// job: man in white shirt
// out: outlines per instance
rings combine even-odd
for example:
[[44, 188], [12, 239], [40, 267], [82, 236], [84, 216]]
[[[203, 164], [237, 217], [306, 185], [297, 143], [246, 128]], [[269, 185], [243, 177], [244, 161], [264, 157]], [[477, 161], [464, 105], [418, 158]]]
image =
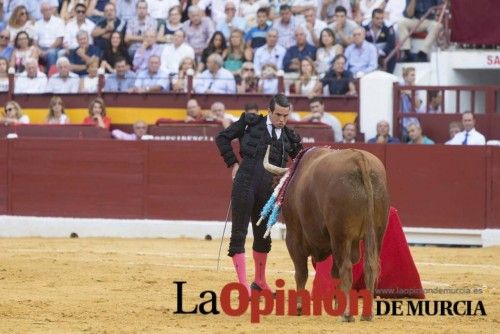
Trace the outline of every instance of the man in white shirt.
[[222, 68], [223, 62], [222, 56], [214, 53], [207, 58], [207, 69], [195, 79], [194, 87], [195, 93], [211, 93], [236, 94], [236, 85], [234, 77], [232, 73], [226, 69]]
[[35, 37], [37, 44], [42, 51], [41, 57], [46, 63], [48, 69], [56, 63], [59, 51], [62, 47], [65, 27], [64, 22], [61, 18], [52, 15], [53, 10], [52, 5], [48, 2], [43, 2], [41, 5], [42, 19], [38, 20], [34, 25]]
[[63, 41], [63, 45], [66, 50], [75, 49], [79, 47], [77, 39], [77, 35], [79, 31], [83, 30], [88, 32], [89, 38], [89, 44], [93, 44], [93, 40], [91, 34], [95, 27], [95, 24], [91, 20], [86, 18], [86, 11], [87, 9], [85, 5], [80, 3], [75, 6], [76, 17], [67, 23], [65, 29], [65, 33]]
[[38, 66], [37, 60], [33, 58], [28, 58], [25, 62], [25, 66], [26, 70], [16, 77], [14, 91], [15, 94], [40, 94], [45, 93], [47, 82], [47, 77], [44, 72], [39, 71]]
[[46, 91], [50, 93], [58, 94], [71, 93], [78, 93], [79, 87], [79, 77], [77, 74], [70, 71], [70, 60], [66, 57], [62, 57], [57, 60], [58, 73], [51, 76], [48, 81]]
[[310, 114], [302, 119], [302, 121], [309, 122], [320, 122], [329, 125], [332, 129], [334, 134], [334, 138], [335, 142], [341, 142], [343, 138], [342, 133], [342, 127], [340, 121], [334, 116], [330, 114], [325, 112], [324, 107], [324, 103], [320, 97], [315, 97], [309, 100], [310, 110]]
[[174, 7], [179, 5], [179, 0], [146, 0], [146, 1], [148, 5], [148, 12], [151, 17], [155, 19], [167, 19], [170, 8]]
[[286, 52], [286, 49], [277, 43], [278, 39], [278, 34], [277, 30], [272, 28], [267, 33], [266, 40], [266, 44], [256, 50], [254, 58], [254, 67], [257, 75], [260, 75], [263, 66], [270, 63], [276, 65], [277, 69], [282, 69], [283, 65], [283, 59]]
[[190, 58], [194, 60], [195, 56], [194, 49], [189, 45], [185, 41], [185, 32], [182, 30], [178, 30], [173, 34], [172, 43], [164, 46], [161, 56], [161, 61], [162, 65], [161, 69], [166, 72], [173, 73], [178, 73], [180, 62], [185, 58]]
[[301, 24], [304, 29], [306, 33], [307, 42], [315, 47], [319, 47], [319, 42], [321, 31], [326, 28], [327, 28], [327, 24], [323, 21], [316, 18], [316, 10], [313, 8], [308, 8], [304, 13], [305, 22]]
[[133, 129], [134, 133], [127, 133], [121, 130], [117, 129], [113, 130], [112, 133], [113, 138], [120, 140], [131, 141], [140, 140], [143, 136], [147, 135], [148, 127], [147, 123], [141, 120], [137, 120], [133, 125]]
[[475, 129], [475, 118], [473, 113], [469, 111], [462, 113], [462, 123], [464, 130], [456, 134], [450, 141], [446, 142], [446, 144], [453, 145], [485, 145], [486, 143], [485, 137]]

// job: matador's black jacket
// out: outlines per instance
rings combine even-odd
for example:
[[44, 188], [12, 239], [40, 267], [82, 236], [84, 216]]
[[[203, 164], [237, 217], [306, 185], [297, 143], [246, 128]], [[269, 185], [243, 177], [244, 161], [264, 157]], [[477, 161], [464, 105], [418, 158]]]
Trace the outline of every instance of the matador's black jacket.
[[[238, 162], [240, 166], [234, 180], [232, 192], [232, 229], [228, 256], [245, 252], [245, 240], [248, 229], [248, 224], [251, 219], [254, 237], [253, 249], [258, 252], [269, 252], [271, 248], [271, 237], [264, 239], [263, 236], [266, 230], [266, 225], [264, 221], [260, 226], [255, 226], [260, 216], [260, 212], [272, 193], [273, 176], [263, 168], [263, 159], [268, 145], [272, 145], [268, 161], [275, 166], [285, 167], [289, 157], [293, 158], [302, 150], [301, 138], [291, 129], [285, 126], [282, 130], [280, 138], [272, 139], [266, 124], [267, 116], [243, 113], [239, 120], [220, 133], [216, 139], [217, 146], [227, 166], [231, 167]], [[240, 151], [241, 161], [236, 157], [230, 142], [237, 137], [240, 142]]]

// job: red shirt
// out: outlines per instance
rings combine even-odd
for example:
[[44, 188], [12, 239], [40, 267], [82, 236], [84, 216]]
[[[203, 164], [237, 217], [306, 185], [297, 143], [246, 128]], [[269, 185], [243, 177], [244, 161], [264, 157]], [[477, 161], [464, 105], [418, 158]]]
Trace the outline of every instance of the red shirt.
[[[97, 127], [98, 127], [98, 123], [91, 117], [89, 116], [85, 118], [83, 123], [86, 124], [91, 124], [96, 126]], [[103, 118], [103, 122], [105, 126], [106, 129], [108, 129], [110, 128], [111, 120], [109, 117], [105, 116]]]

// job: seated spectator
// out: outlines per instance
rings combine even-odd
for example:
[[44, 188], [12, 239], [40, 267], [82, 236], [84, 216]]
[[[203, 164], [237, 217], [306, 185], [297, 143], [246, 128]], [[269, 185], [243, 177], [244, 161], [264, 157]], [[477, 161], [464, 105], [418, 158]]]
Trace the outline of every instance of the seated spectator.
[[218, 21], [216, 27], [216, 31], [220, 31], [226, 39], [230, 39], [230, 34], [232, 30], [237, 29], [243, 31], [245, 30], [246, 22], [242, 17], [236, 16], [236, 4], [232, 1], [226, 1], [224, 9], [225, 16], [224, 20]]
[[357, 130], [355, 124], [351, 123], [347, 123], [343, 126], [342, 130], [342, 134], [343, 140], [342, 138], [342, 143], [346, 143], [351, 144], [355, 143], [356, 141]]
[[377, 124], [377, 134], [375, 137], [368, 140], [368, 143], [384, 143], [389, 144], [400, 143], [399, 139], [395, 137], [393, 137], [389, 134], [390, 130], [390, 126], [388, 122], [386, 121], [379, 121]]
[[63, 40], [63, 45], [65, 50], [64, 54], [69, 54], [70, 50], [78, 48], [79, 46], [77, 38], [78, 33], [82, 30], [86, 31], [88, 34], [88, 43], [93, 45], [93, 40], [91, 34], [95, 27], [95, 24], [91, 20], [86, 17], [86, 13], [87, 7], [82, 3], [78, 3], [75, 7], [75, 18], [71, 20], [66, 24], [65, 29], [65, 34]]
[[318, 2], [317, 0], [293, 0], [292, 3], [292, 11], [299, 20], [303, 21], [305, 20], [304, 15], [305, 14], [307, 10], [312, 9], [310, 8], [316, 9]]
[[246, 32], [245, 37], [245, 41], [248, 47], [250, 47], [254, 50], [262, 46], [266, 43], [266, 35], [271, 26], [267, 24], [268, 18], [268, 8], [259, 8], [257, 12], [257, 25]]
[[224, 129], [228, 127], [234, 122], [238, 120], [238, 118], [237, 118], [232, 115], [225, 112], [225, 107], [223, 103], [221, 102], [214, 102], [211, 107], [211, 116], [210, 118], [206, 117], [206, 120], [211, 120], [212, 118], [217, 121], [221, 123]]
[[253, 50], [250, 48], [246, 48], [245, 43], [243, 39], [243, 32], [239, 30], [233, 30], [231, 34], [228, 47], [226, 50], [224, 57], [224, 68], [228, 70], [233, 73], [238, 72], [241, 68], [243, 63], [247, 61], [252, 61], [252, 56]]
[[138, 93], [144, 93], [165, 91], [169, 91], [170, 87], [169, 77], [169, 73], [160, 70], [161, 62], [160, 57], [156, 55], [152, 55], [149, 59], [148, 68], [138, 73], [135, 81], [134, 88], [130, 91]]
[[79, 89], [79, 93], [96, 93], [98, 90], [99, 79], [98, 74], [98, 69], [99, 67], [98, 60], [95, 60], [87, 65], [87, 72], [88, 74], [80, 78]]
[[195, 54], [193, 48], [185, 42], [185, 34], [183, 30], [178, 30], [173, 34], [172, 43], [166, 44], [163, 49], [161, 56], [162, 70], [166, 72], [173, 73], [177, 73], [179, 69], [181, 61], [186, 58], [191, 58], [194, 62]]
[[334, 116], [330, 114], [325, 112], [323, 100], [319, 97], [314, 97], [309, 100], [310, 113], [301, 120], [307, 122], [318, 122], [323, 123], [329, 125], [332, 129], [334, 136], [334, 142], [342, 142], [342, 127], [340, 121]]
[[345, 56], [347, 60], [347, 69], [357, 78], [376, 70], [378, 67], [378, 55], [377, 48], [372, 44], [365, 40], [365, 29], [358, 27], [353, 30], [353, 43], [346, 48], [345, 52]]
[[450, 144], [453, 139], [455, 135], [462, 131], [462, 126], [461, 122], [455, 121], [449, 123], [449, 140], [444, 144]]
[[58, 52], [62, 49], [65, 25], [62, 19], [52, 14], [53, 10], [52, 5], [48, 2], [42, 2], [41, 5], [42, 18], [36, 22], [34, 28], [38, 47], [41, 49], [41, 53], [40, 58], [46, 63], [47, 73], [51, 66], [56, 64], [58, 56]]
[[259, 109], [257, 104], [255, 103], [246, 103], [244, 106], [244, 112], [247, 113], [259, 114]]
[[234, 75], [226, 69], [222, 68], [223, 62], [222, 56], [218, 54], [213, 54], [208, 57], [207, 64], [207, 69], [200, 74], [195, 80], [194, 89], [196, 93], [217, 93], [232, 94], [236, 93], [236, 85]]
[[449, 141], [445, 144], [454, 145], [485, 145], [486, 143], [485, 137], [475, 129], [475, 118], [473, 112], [467, 111], [462, 114], [462, 125], [464, 130], [458, 133]]
[[196, 99], [190, 99], [187, 103], [186, 115], [185, 122], [201, 121], [204, 120], [204, 113], [203, 113], [201, 108]]
[[[366, 41], [375, 45], [378, 52], [378, 64], [382, 67], [385, 58], [392, 52], [396, 45], [396, 40], [395, 33], [392, 27], [387, 27], [384, 23], [384, 13], [382, 9], [376, 8], [378, 9], [373, 10], [371, 23], [370, 21], [369, 24], [364, 26], [366, 33]], [[393, 73], [396, 63], [396, 57], [394, 57], [387, 63], [387, 72]]]
[[273, 95], [278, 93], [278, 86], [277, 69], [274, 64], [265, 64], [262, 69], [260, 80], [258, 82], [258, 92], [265, 94], [273, 94]]
[[357, 12], [356, 17], [356, 21], [364, 25], [368, 24], [370, 20], [372, 17], [374, 10], [378, 9], [382, 10], [382, 15], [383, 13], [383, 9], [386, 1], [384, 0], [360, 0], [359, 3], [359, 9]]
[[224, 36], [220, 31], [216, 31], [212, 36], [207, 46], [203, 51], [201, 55], [200, 63], [198, 65], [198, 72], [202, 72], [206, 67], [206, 63], [209, 56], [216, 53], [222, 56], [224, 55], [226, 48], [227, 50], [226, 41]]
[[111, 120], [110, 118], [106, 116], [106, 109], [104, 101], [102, 98], [98, 97], [90, 102], [88, 110], [89, 116], [84, 119], [83, 123], [93, 125], [99, 128], [103, 128], [108, 129], [110, 128]]
[[188, 57], [183, 59], [180, 63], [177, 74], [174, 75], [172, 79], [172, 91], [177, 92], [187, 92], [188, 83], [187, 80], [188, 75], [187, 74], [188, 70], [192, 68], [194, 74], [196, 70], [196, 65], [194, 59]]
[[9, 43], [10, 39], [10, 34], [9, 30], [4, 30], [0, 31], [0, 57], [4, 58], [10, 61], [11, 57], [12, 54], [14, 49], [13, 48]]
[[25, 69], [25, 63], [27, 58], [34, 59], [38, 63], [39, 54], [39, 50], [33, 43], [33, 42], [25, 31], [20, 31], [17, 35], [14, 42], [14, 46], [15, 48], [12, 53], [10, 61], [10, 67], [14, 67], [17, 73], [23, 72]]
[[45, 93], [47, 84], [47, 76], [42, 72], [38, 70], [38, 64], [36, 60], [32, 58], [27, 58], [25, 64], [26, 70], [20, 74], [16, 77], [15, 81], [14, 94], [40, 94]]
[[245, 62], [241, 69], [241, 74], [236, 77], [237, 85], [237, 93], [258, 93], [258, 79], [256, 75], [253, 63], [249, 62]]
[[213, 24], [210, 18], [203, 16], [203, 12], [197, 5], [191, 5], [188, 10], [189, 16], [189, 20], [183, 23], [183, 29], [186, 34], [186, 40], [189, 45], [194, 49], [197, 61], [199, 60], [203, 51], [214, 32]]
[[122, 33], [125, 27], [126, 22], [122, 22], [116, 15], [116, 9], [115, 5], [111, 2], [104, 5], [104, 16], [102, 20], [98, 23], [94, 29], [91, 34], [94, 40], [94, 45], [101, 49], [101, 51], [105, 51], [110, 41], [111, 35], [113, 32], [117, 32]]
[[321, 6], [321, 19], [325, 21], [329, 24], [335, 22], [335, 12], [337, 7], [341, 7], [345, 9], [346, 17], [351, 19], [353, 18], [352, 13], [352, 8], [350, 0], [323, 0]]
[[9, 87], [8, 70], [8, 62], [6, 58], [0, 57], [0, 92], [7, 92]]
[[409, 139], [408, 144], [434, 144], [434, 141], [427, 137], [422, 134], [422, 129], [419, 123], [410, 123], [407, 127], [407, 131]]
[[156, 45], [156, 31], [152, 30], [149, 30], [144, 33], [143, 37], [143, 42], [141, 46], [136, 50], [133, 60], [133, 67], [136, 72], [144, 70], [148, 67], [148, 63], [149, 59], [153, 54], [160, 57], [161, 53], [161, 49], [157, 43]]
[[128, 22], [136, 16], [136, 6], [138, 1], [136, 0], [116, 0], [117, 17], [123, 22]]
[[148, 127], [148, 126], [145, 121], [139, 120], [133, 124], [133, 129], [134, 133], [130, 134], [125, 132], [118, 129], [113, 129], [112, 134], [113, 138], [120, 140], [132, 141], [139, 140], [143, 138], [143, 136], [147, 135]]
[[336, 44], [334, 32], [329, 28], [324, 28], [320, 34], [319, 47], [316, 53], [316, 69], [319, 74], [324, 74], [331, 69], [331, 65], [336, 55], [343, 54], [343, 48], [340, 44]]
[[60, 14], [61, 19], [63, 19], [65, 23], [66, 23], [75, 17], [76, 13], [75, 14], [77, 4], [81, 3], [87, 8], [90, 1], [88, 0], [64, 0], [61, 7]]
[[400, 49], [400, 61], [410, 61], [411, 38], [407, 38], [411, 31], [418, 26], [416, 32], [427, 31], [427, 35], [425, 39], [422, 47], [417, 54], [417, 61], [427, 62], [432, 47], [437, 38], [439, 30], [442, 28], [442, 24], [438, 22], [433, 13], [429, 16], [420, 24], [421, 19], [431, 7], [439, 5], [442, 1], [438, 0], [419, 1], [413, 0], [408, 0], [406, 8], [403, 13], [404, 17], [398, 24], [399, 34], [399, 40], [404, 41]]
[[289, 48], [286, 52], [283, 61], [283, 68], [286, 73], [293, 72], [298, 73], [300, 69], [300, 63], [302, 59], [308, 57], [315, 60], [316, 54], [316, 48], [306, 42], [306, 34], [303, 28], [299, 26], [295, 31], [296, 45]]
[[104, 12], [105, 8], [105, 5], [111, 1], [109, 0], [90, 0], [87, 11], [87, 15], [93, 22], [97, 24], [105, 20]]
[[305, 9], [304, 14], [305, 21], [301, 25], [306, 32], [306, 39], [309, 44], [313, 46], [318, 47], [319, 45], [319, 41], [320, 35], [323, 29], [327, 28], [327, 24], [323, 21], [317, 19], [316, 14], [316, 8], [312, 8]]
[[283, 65], [283, 58], [287, 50], [277, 43], [278, 39], [278, 32], [272, 28], [268, 30], [266, 40], [266, 44], [260, 47], [255, 51], [254, 62], [254, 67], [258, 76], [260, 76], [263, 65], [270, 63], [274, 64], [278, 70], [281, 70]]
[[70, 121], [66, 114], [65, 114], [63, 102], [60, 96], [54, 96], [50, 99], [49, 106], [49, 111], [47, 117], [46, 124], [63, 125], [68, 124], [71, 122]]
[[313, 97], [317, 84], [320, 82], [316, 72], [315, 65], [314, 61], [310, 58], [306, 58], [301, 61], [301, 66], [299, 79], [295, 83], [295, 93], [300, 95], [304, 95], [309, 97]]
[[348, 95], [352, 96], [356, 95], [356, 90], [351, 72], [345, 69], [346, 59], [342, 54], [335, 56], [333, 63], [333, 68], [327, 72], [323, 79], [316, 85], [315, 92], [316, 95], [322, 95], [323, 87], [328, 86], [328, 91], [330, 95]]
[[352, 20], [347, 18], [347, 11], [345, 7], [341, 6], [337, 6], [335, 10], [335, 21], [329, 26], [335, 34], [335, 38], [337, 42], [341, 44], [344, 48], [351, 44], [353, 40], [353, 35], [354, 29], [359, 26]]
[[89, 36], [86, 31], [82, 30], [77, 34], [78, 44], [78, 48], [71, 50], [69, 58], [71, 71], [81, 76], [87, 74], [87, 65], [100, 59], [101, 53], [100, 49], [94, 46], [89, 44]]
[[[269, 0], [242, 0], [240, 4], [239, 15], [245, 19], [246, 27], [246, 31], [247, 30], [258, 25], [258, 12], [260, 8], [265, 9], [269, 6]], [[266, 9], [266, 20], [267, 20], [268, 12]]]
[[132, 66], [132, 61], [123, 40], [122, 35], [118, 32], [113, 32], [104, 51], [101, 63], [101, 66], [105, 69], [107, 73], [113, 73], [116, 62], [118, 58], [125, 60], [126, 64], [130, 69]]
[[0, 123], [4, 124], [6, 126], [10, 125], [23, 124], [29, 124], [30, 122], [28, 115], [24, 115], [22, 109], [18, 103], [14, 101], [9, 101], [5, 104], [3, 117], [0, 119]]
[[13, 0], [9, 1], [5, 1], [3, 5], [3, 20], [8, 21], [12, 18], [12, 16], [16, 17], [20, 14], [15, 10], [19, 7], [21, 7], [27, 12], [27, 16], [31, 19], [36, 21], [41, 18], [40, 8], [38, 1], [22, 0]]
[[148, 15], [148, 3], [144, 0], [138, 0], [136, 4], [136, 16], [128, 21], [126, 31], [125, 38], [125, 42], [128, 47], [129, 55], [133, 58], [136, 51], [142, 44], [144, 42], [144, 38], [143, 34], [147, 31], [157, 31], [158, 27], [157, 21], [155, 19]]
[[428, 91], [429, 101], [430, 99], [429, 104], [427, 108], [427, 113], [442, 113], [442, 96], [440, 92], [438, 91], [434, 91], [430, 90], [432, 91]]
[[152, 17], [157, 20], [164, 20], [167, 16], [171, 8], [172, 8], [179, 5], [179, 0], [147, 0], [148, 4], [148, 11], [151, 16]]
[[282, 4], [279, 8], [279, 13], [280, 17], [274, 21], [272, 28], [278, 32], [278, 44], [287, 49], [296, 44], [294, 36], [296, 28], [299, 24], [296, 19], [292, 14], [291, 7], [287, 4]]
[[115, 64], [115, 68], [113, 69], [113, 73], [106, 78], [104, 89], [105, 92], [127, 92], [134, 88], [135, 78], [135, 73], [131, 71], [127, 65], [125, 58], [116, 58]]
[[18, 34], [18, 33], [22, 31], [26, 33], [31, 40], [35, 37], [34, 25], [29, 15], [28, 11], [24, 5], [15, 7], [13, 12], [8, 21], [9, 22], [7, 28], [9, 30], [10, 34], [11, 41], [10, 42], [15, 44], [14, 39]]
[[71, 93], [77, 93], [79, 90], [79, 77], [77, 74], [70, 71], [70, 63], [67, 57], [60, 57], [57, 61], [56, 65], [59, 72], [50, 77], [48, 81], [46, 91], [50, 93], [58, 94]]
[[160, 26], [160, 34], [159, 32], [158, 42], [163, 43], [172, 43], [174, 33], [178, 31], [182, 30], [182, 24], [181, 20], [182, 16], [182, 8], [179, 6], [175, 6], [169, 9], [169, 13], [166, 24]]

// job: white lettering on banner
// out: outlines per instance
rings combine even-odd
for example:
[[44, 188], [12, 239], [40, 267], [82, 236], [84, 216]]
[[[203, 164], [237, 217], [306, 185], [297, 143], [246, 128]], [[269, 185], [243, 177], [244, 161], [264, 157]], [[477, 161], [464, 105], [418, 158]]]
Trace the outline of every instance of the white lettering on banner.
[[500, 66], [500, 56], [498, 55], [487, 55], [486, 57], [487, 61], [487, 65], [491, 66], [495, 66], [496, 65]]
[[154, 136], [153, 138], [154, 140], [163, 141], [199, 141], [197, 142], [204, 141], [214, 141], [214, 137], [212, 136], [196, 136], [176, 135], [178, 136], [173, 135], [171, 136]]
[[315, 143], [315, 139], [312, 137], [303, 137], [302, 139], [302, 143]]

